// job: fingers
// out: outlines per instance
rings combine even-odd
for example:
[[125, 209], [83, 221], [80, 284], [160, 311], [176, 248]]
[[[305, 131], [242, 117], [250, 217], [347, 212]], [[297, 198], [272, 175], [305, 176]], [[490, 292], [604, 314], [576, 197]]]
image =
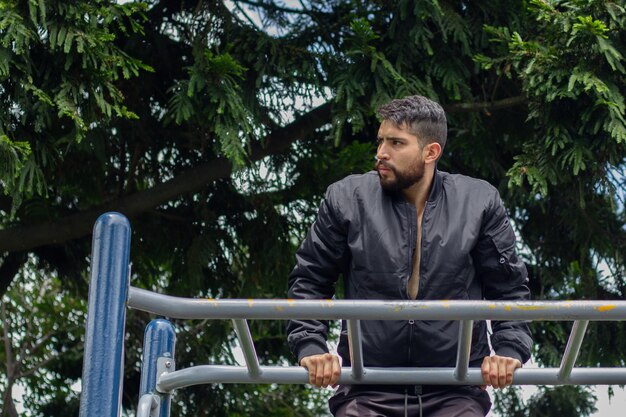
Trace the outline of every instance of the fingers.
[[331, 381], [333, 364], [332, 359], [332, 355], [328, 354], [327, 355], [331, 356], [330, 360], [325, 360], [324, 363], [324, 368], [322, 381], [321, 386], [323, 387], [327, 387]]
[[301, 359], [300, 364], [308, 370], [309, 376], [309, 383], [317, 387], [325, 387], [335, 385], [339, 379], [341, 369], [340, 366], [338, 357], [329, 353], [309, 356]]
[[499, 356], [495, 355], [493, 356], [484, 358], [481, 368], [483, 379], [486, 385], [490, 385], [496, 388], [503, 388], [512, 384], [513, 378], [514, 370], [521, 367], [520, 361], [514, 358]]
[[329, 382], [329, 385], [333, 387], [333, 388], [336, 387], [338, 381], [341, 373], [341, 367], [338, 356], [334, 355], [331, 356], [333, 356], [332, 367], [332, 373], [331, 378]]
[[[507, 382], [508, 374], [507, 376], [509, 366], [507, 364], [506, 358], [498, 357], [498, 386], [499, 388], [503, 388], [507, 386]], [[510, 379], [512, 382], [512, 369], [511, 371]]]
[[516, 359], [512, 358], [508, 358], [513, 360], [507, 362], [507, 377], [506, 382], [507, 380], [506, 386], [511, 385], [513, 381], [513, 376], [515, 369], [523, 367], [520, 361]]
[[490, 357], [485, 357], [481, 366], [481, 371], [483, 379], [484, 382], [486, 386], [492, 385], [491, 380], [491, 367], [492, 369]]
[[328, 354], [324, 354], [317, 364], [317, 371], [315, 377], [315, 383], [313, 384], [317, 387], [321, 387], [325, 386], [323, 383], [326, 374], [330, 373], [329, 372], [327, 364], [328, 361], [326, 355], [330, 355]]

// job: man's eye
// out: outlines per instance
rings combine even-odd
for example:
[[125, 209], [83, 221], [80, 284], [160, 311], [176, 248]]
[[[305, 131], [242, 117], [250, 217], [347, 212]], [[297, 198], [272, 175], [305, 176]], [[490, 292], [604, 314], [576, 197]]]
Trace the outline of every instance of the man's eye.
[[391, 143], [393, 143], [393, 145], [398, 145], [402, 144], [402, 142], [397, 140], [395, 140]]

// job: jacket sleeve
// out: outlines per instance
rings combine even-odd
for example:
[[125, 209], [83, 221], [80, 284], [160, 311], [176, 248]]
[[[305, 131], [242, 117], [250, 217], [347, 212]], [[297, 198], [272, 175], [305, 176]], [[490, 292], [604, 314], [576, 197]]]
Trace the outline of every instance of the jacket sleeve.
[[[289, 284], [288, 297], [294, 299], [331, 299], [335, 293], [335, 285], [340, 273], [344, 272], [347, 258], [347, 228], [336, 207], [335, 189], [331, 185], [328, 189], [319, 209], [317, 217], [308, 234], [296, 253], [296, 264], [289, 277]], [[328, 348], [326, 343], [328, 331], [328, 321], [312, 320], [290, 320], [287, 324], [288, 341], [290, 348], [299, 362], [304, 357], [328, 352]]]
[[[484, 216], [479, 239], [473, 254], [478, 274], [482, 279], [484, 297], [489, 300], [514, 301], [529, 300], [528, 275], [524, 264], [517, 255], [515, 245], [516, 239], [514, 231], [508, 218], [497, 190], [493, 189], [493, 193]], [[491, 344], [497, 355], [516, 358], [523, 364], [530, 358], [532, 346], [532, 340], [527, 321], [491, 321], [492, 329]]]

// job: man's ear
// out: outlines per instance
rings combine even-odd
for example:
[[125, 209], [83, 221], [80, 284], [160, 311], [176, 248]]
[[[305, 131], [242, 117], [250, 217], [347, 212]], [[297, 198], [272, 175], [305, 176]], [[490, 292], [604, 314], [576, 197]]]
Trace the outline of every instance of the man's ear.
[[441, 155], [442, 151], [441, 145], [437, 142], [433, 142], [428, 144], [424, 147], [423, 152], [424, 162], [428, 164], [429, 163], [434, 163], [438, 160]]

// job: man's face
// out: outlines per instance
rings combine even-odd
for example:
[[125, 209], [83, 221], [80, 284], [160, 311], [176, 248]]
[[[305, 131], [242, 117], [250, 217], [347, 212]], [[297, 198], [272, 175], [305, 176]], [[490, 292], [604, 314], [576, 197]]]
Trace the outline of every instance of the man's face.
[[378, 132], [378, 145], [375, 168], [378, 172], [381, 185], [386, 192], [396, 192], [401, 191], [415, 184], [420, 181], [424, 174], [425, 163], [422, 154], [422, 149], [416, 136], [410, 133], [404, 126], [400, 127], [389, 121], [383, 121]]

